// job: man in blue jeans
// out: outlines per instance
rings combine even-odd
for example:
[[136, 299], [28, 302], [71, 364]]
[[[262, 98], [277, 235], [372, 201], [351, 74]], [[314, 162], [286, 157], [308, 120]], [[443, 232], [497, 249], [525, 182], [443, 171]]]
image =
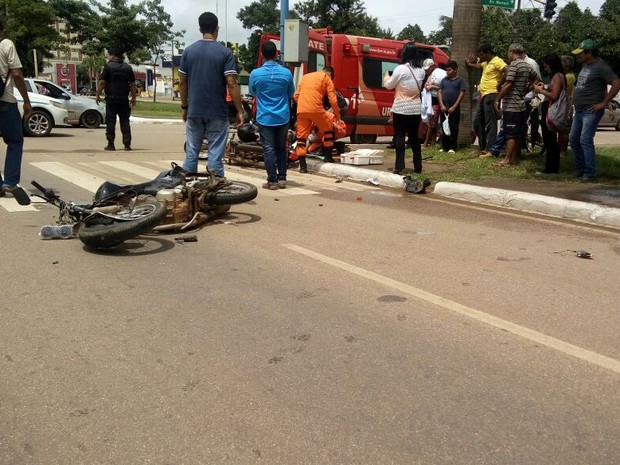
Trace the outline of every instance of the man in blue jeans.
[[218, 176], [224, 177], [223, 157], [229, 133], [228, 106], [226, 99], [227, 88], [237, 111], [237, 127], [243, 124], [243, 110], [238, 82], [235, 59], [230, 49], [217, 42], [217, 37], [219, 30], [218, 19], [213, 13], [205, 12], [199, 16], [199, 25], [203, 38], [186, 48], [182, 56], [179, 71], [180, 76], [179, 87], [181, 99], [182, 117], [186, 124], [186, 155], [183, 167], [186, 171], [197, 172], [199, 153], [205, 136], [208, 143], [208, 169]]
[[0, 77], [5, 84], [0, 100], [0, 132], [7, 146], [4, 169], [4, 180], [0, 177], [0, 198], [8, 194], [13, 196], [19, 204], [26, 205], [30, 203], [29, 194], [18, 184], [21, 176], [21, 163], [23, 152], [23, 139], [22, 118], [18, 109], [17, 100], [12, 91], [16, 86], [23, 99], [23, 110], [25, 118], [31, 113], [32, 109], [21, 69], [22, 66], [14, 44], [11, 40], [4, 38], [5, 27], [3, 21], [0, 19]]
[[277, 52], [276, 46], [273, 42], [269, 41], [263, 44], [261, 52], [265, 60], [264, 64], [251, 72], [249, 80], [249, 92], [256, 97], [257, 107], [256, 119], [259, 127], [260, 139], [263, 150], [263, 157], [267, 174], [267, 182], [262, 186], [267, 189], [275, 190], [286, 187], [286, 178], [288, 155], [287, 144], [286, 140], [290, 121], [290, 100], [295, 91], [292, 75], [288, 69], [281, 66], [275, 61]]
[[[575, 111], [570, 133], [570, 144], [574, 157], [579, 182], [596, 182], [596, 170], [595, 149], [593, 140], [598, 124], [604, 113], [605, 109], [620, 90], [620, 80], [606, 63], [598, 57], [598, 47], [592, 39], [586, 39], [572, 52], [584, 64], [577, 78], [573, 95], [573, 103]], [[607, 85], [611, 85], [611, 89], [607, 92]]]

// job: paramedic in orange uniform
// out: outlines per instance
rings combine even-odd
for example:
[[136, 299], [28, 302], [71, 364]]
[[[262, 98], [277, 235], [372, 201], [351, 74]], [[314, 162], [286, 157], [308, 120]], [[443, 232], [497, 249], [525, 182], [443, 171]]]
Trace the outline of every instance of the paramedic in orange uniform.
[[[297, 144], [296, 151], [300, 161], [300, 173], [307, 173], [306, 155], [307, 151], [306, 144], [313, 127], [317, 127], [319, 132], [325, 134], [323, 138], [323, 150], [324, 162], [333, 162], [332, 153], [334, 142], [334, 127], [333, 116], [337, 117], [335, 121], [340, 121], [340, 113], [334, 86], [332, 81], [334, 70], [330, 67], [325, 67], [323, 70], [307, 74], [303, 76], [294, 95], [294, 99], [297, 104]], [[324, 97], [327, 96], [334, 115], [331, 115], [324, 107]]]

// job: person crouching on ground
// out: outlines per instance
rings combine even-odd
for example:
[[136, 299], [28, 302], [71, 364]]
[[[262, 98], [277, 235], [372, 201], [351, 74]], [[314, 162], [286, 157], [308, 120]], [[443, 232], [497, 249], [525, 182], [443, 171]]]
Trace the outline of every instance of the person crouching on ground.
[[315, 125], [321, 133], [325, 134], [323, 138], [323, 162], [333, 162], [332, 153], [335, 134], [333, 128], [333, 121], [323, 103], [326, 95], [337, 121], [341, 120], [336, 93], [333, 82], [334, 72], [332, 67], [327, 66], [323, 70], [306, 74], [302, 78], [294, 95], [294, 99], [297, 104], [297, 142], [296, 151], [299, 158], [301, 173], [307, 173], [307, 164], [306, 160], [307, 150], [307, 139]]

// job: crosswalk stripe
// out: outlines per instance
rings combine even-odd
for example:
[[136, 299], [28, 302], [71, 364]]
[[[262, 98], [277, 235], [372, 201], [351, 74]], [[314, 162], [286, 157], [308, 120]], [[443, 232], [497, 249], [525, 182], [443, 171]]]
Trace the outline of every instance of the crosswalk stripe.
[[161, 172], [132, 163], [121, 161], [103, 161], [99, 163], [124, 171], [134, 174], [134, 175], [143, 177], [147, 179], [153, 179], [157, 177]]
[[0, 206], [9, 212], [19, 212], [34, 211], [38, 211], [32, 204], [24, 206], [19, 205], [15, 199], [9, 197], [0, 198]]
[[59, 162], [30, 162], [31, 165], [65, 180], [75, 185], [94, 193], [102, 183], [107, 180]]

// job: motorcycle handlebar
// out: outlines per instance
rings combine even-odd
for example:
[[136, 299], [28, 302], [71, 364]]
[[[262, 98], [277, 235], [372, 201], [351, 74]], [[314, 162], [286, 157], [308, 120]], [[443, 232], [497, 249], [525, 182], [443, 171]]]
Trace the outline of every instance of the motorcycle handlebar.
[[52, 199], [56, 196], [55, 195], [52, 189], [45, 188], [37, 182], [34, 180], [32, 180], [31, 183], [34, 187], [38, 189], [47, 199]]

